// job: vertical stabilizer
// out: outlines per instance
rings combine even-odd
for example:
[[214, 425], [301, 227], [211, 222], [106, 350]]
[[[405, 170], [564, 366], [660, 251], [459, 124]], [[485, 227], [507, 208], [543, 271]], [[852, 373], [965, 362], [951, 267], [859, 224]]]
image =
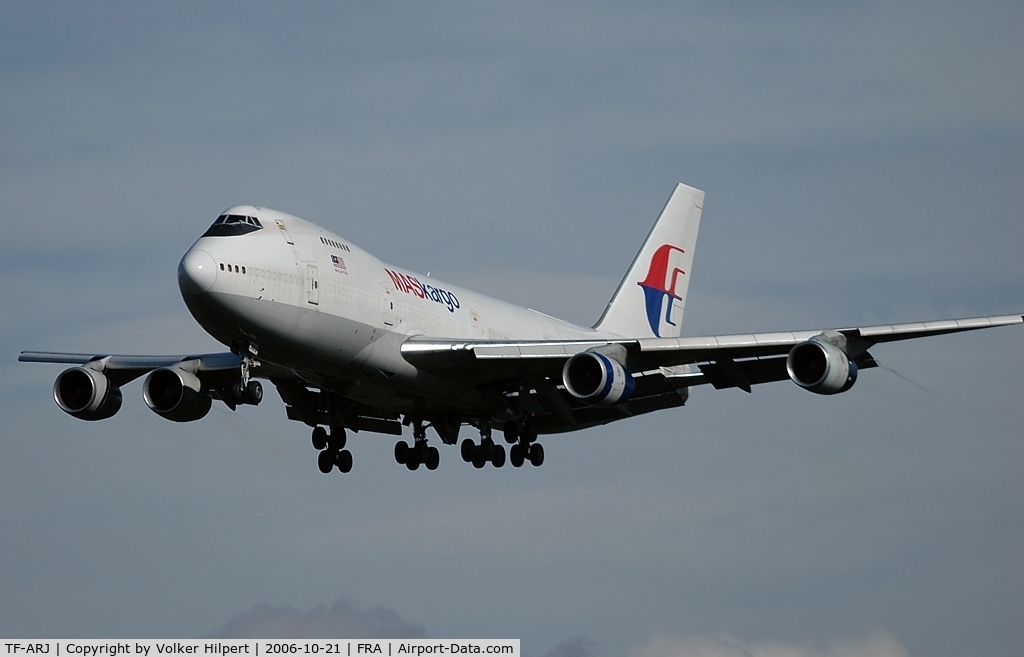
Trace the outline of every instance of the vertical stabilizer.
[[679, 337], [704, 197], [703, 191], [682, 184], [678, 184], [597, 324], [595, 329], [624, 337]]

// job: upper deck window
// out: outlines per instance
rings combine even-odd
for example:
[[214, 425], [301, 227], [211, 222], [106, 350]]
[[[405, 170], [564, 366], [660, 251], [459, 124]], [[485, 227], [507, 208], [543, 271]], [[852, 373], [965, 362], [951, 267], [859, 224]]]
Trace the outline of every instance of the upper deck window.
[[262, 226], [256, 217], [242, 215], [224, 214], [219, 217], [203, 235], [203, 237], [212, 236], [234, 236], [246, 234], [255, 231], [260, 230]]

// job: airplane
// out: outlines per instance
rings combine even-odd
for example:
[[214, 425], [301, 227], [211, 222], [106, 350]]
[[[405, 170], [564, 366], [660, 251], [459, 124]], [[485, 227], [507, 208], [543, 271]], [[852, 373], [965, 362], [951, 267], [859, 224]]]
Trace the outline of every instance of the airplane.
[[463, 289], [379, 260], [353, 243], [313, 223], [264, 207], [241, 205], [226, 209], [182, 257], [176, 275], [183, 300], [196, 321], [229, 352], [167, 356], [22, 352], [19, 361], [73, 364], [56, 378], [52, 394], [61, 410], [84, 421], [111, 418], [122, 405], [121, 386], [144, 375], [143, 398], [148, 407], [165, 419], [184, 423], [204, 418], [216, 398], [232, 409], [262, 402], [262, 379], [271, 381], [284, 403], [288, 418], [310, 426], [320, 472], [352, 470], [346, 431], [402, 436], [404, 427], [411, 426], [412, 442], [396, 441], [393, 458], [410, 470], [438, 468], [440, 450], [427, 442], [431, 426], [443, 445], [457, 445], [462, 426], [474, 426], [481, 440], [463, 439], [460, 457], [477, 468], [504, 466], [507, 452], [493, 432], [502, 433], [511, 466], [541, 465], [546, 457], [538, 436], [574, 431], [685, 404], [694, 385], [751, 390], [753, 385], [789, 379], [810, 392], [825, 395], [847, 392], [861, 371], [878, 365], [868, 350], [878, 343], [1023, 323], [1024, 314], [861, 327], [680, 338], [705, 192], [678, 184], [597, 323], [591, 329]]

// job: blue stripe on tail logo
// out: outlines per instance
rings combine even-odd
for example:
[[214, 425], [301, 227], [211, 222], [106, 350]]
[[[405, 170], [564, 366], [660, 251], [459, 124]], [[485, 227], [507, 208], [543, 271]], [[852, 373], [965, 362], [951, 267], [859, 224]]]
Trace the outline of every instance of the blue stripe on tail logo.
[[682, 298], [675, 292], [680, 275], [685, 275], [684, 271], [677, 267], [669, 269], [671, 255], [675, 252], [684, 253], [683, 249], [670, 244], [663, 244], [655, 252], [651, 259], [646, 279], [637, 283], [643, 289], [645, 297], [646, 314], [653, 334], [657, 337], [661, 337], [662, 320], [667, 325], [676, 326], [671, 317], [674, 301]]

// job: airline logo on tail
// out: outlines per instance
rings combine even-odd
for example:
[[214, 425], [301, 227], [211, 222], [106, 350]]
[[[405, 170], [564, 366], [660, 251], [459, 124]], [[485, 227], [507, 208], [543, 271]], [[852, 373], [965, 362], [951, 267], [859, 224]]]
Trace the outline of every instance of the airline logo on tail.
[[653, 334], [657, 337], [661, 337], [662, 313], [664, 308], [664, 322], [672, 326], [677, 326], [672, 320], [673, 301], [682, 299], [676, 292], [677, 283], [680, 275], [685, 275], [684, 271], [677, 267], [669, 271], [670, 256], [674, 252], [684, 253], [683, 249], [670, 244], [664, 244], [657, 249], [652, 257], [646, 278], [637, 284], [644, 290], [647, 317]]

